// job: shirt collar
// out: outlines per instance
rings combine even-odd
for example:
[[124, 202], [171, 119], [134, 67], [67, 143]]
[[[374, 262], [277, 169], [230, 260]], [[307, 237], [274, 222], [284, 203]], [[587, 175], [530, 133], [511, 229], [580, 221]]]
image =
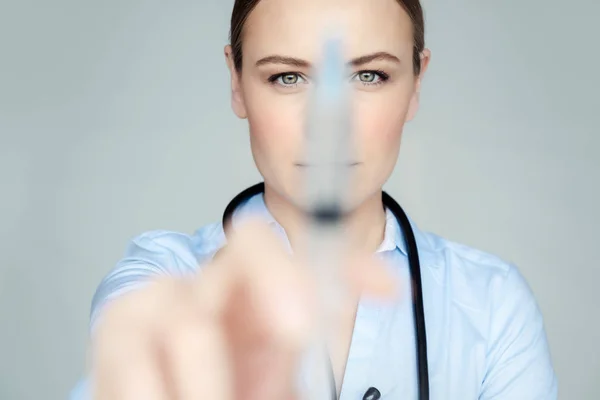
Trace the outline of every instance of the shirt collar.
[[397, 247], [404, 255], [408, 255], [407, 254], [406, 244], [399, 224], [396, 218], [390, 209], [386, 208], [386, 220], [384, 232], [384, 238], [376, 253], [395, 250]]
[[[283, 228], [277, 222], [266, 206], [264, 199], [263, 194], [258, 194], [251, 197], [240, 205], [234, 212], [232, 216], [232, 227], [234, 228], [246, 219], [251, 217], [258, 218], [266, 222], [271, 226], [280, 234], [284, 236], [289, 248], [289, 242]], [[383, 240], [375, 253], [380, 253], [389, 251], [393, 251], [397, 248], [406, 256], [407, 252], [405, 241], [398, 222], [391, 210], [386, 209], [386, 221]]]
[[270, 225], [278, 225], [275, 219], [269, 211], [265, 204], [263, 194], [259, 193], [249, 198], [240, 204], [234, 211], [231, 219], [233, 228], [237, 227], [243, 222], [249, 218], [258, 218], [263, 221], [268, 223]]

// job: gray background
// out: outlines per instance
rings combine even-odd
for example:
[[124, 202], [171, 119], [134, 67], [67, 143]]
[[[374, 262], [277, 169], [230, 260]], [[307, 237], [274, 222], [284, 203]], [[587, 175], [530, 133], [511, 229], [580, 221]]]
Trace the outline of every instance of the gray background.
[[[90, 300], [96, 285], [121, 255], [129, 238], [145, 230], [163, 228], [189, 232], [220, 217], [222, 208], [234, 193], [259, 179], [251, 160], [245, 122], [237, 120], [229, 108], [229, 81], [221, 49], [226, 42], [231, 0], [188, 1], [125, 0], [96, 2], [68, 0], [46, 1], [18, 0], [0, 5], [0, 399], [62, 399], [76, 382], [83, 368]], [[534, 290], [543, 310], [563, 399], [600, 399], [600, 326], [598, 306], [598, 236], [600, 189], [598, 117], [600, 2], [593, 0], [425, 1], [428, 28], [427, 43], [434, 55], [424, 86], [420, 115], [408, 126], [398, 168], [386, 188], [399, 198], [422, 228], [499, 255], [518, 264]]]

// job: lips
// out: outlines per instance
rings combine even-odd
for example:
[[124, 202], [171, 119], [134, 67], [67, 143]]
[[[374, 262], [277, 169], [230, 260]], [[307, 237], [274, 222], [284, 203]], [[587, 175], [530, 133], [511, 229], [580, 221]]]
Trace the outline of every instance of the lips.
[[[356, 166], [360, 164], [360, 162], [349, 162], [347, 163], [337, 163], [331, 164], [329, 165], [336, 166], [351, 167]], [[318, 164], [298, 163], [294, 163], [295, 166], [300, 167], [314, 167], [327, 166], [324, 164]]]

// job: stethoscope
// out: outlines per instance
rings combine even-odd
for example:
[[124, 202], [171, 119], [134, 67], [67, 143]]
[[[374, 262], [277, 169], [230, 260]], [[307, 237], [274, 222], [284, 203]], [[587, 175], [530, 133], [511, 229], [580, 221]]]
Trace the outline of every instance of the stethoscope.
[[[426, 335], [420, 266], [417, 246], [413, 230], [407, 216], [399, 204], [383, 190], [382, 195], [383, 205], [391, 211], [397, 220], [402, 230], [407, 250], [412, 292], [413, 298], [413, 312], [416, 343], [418, 386], [419, 400], [429, 400], [429, 386], [427, 352]], [[244, 190], [234, 197], [227, 206], [223, 214], [222, 221], [224, 228], [229, 221], [237, 207], [253, 196], [264, 193], [264, 181]], [[380, 399], [381, 395], [378, 389], [371, 387], [364, 393], [363, 400], [375, 400]], [[335, 388], [331, 399], [337, 400]], [[330, 378], [333, 379], [333, 371]]]

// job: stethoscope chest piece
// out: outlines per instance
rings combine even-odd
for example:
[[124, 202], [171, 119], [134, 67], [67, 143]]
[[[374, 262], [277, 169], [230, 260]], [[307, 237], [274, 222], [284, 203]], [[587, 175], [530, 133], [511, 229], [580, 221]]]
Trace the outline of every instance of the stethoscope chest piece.
[[381, 398], [381, 394], [379, 390], [378, 389], [374, 387], [370, 387], [365, 393], [362, 399], [363, 400], [378, 400]]
[[[419, 400], [429, 400], [429, 382], [426, 333], [421, 276], [419, 257], [415, 236], [408, 218], [398, 203], [384, 191], [382, 195], [383, 205], [392, 211], [402, 230], [407, 248], [409, 269], [412, 278], [411, 283], [414, 295], [413, 304], [413, 312], [416, 344]], [[226, 208], [222, 218], [223, 227], [227, 227], [236, 207], [253, 196], [264, 193], [264, 183], [262, 182], [244, 190], [232, 199]], [[370, 387], [363, 396], [362, 400], [377, 400], [381, 398], [381, 393], [376, 387]], [[338, 217], [336, 210], [326, 210], [316, 216], [327, 220]], [[338, 398], [335, 392], [331, 398]]]

